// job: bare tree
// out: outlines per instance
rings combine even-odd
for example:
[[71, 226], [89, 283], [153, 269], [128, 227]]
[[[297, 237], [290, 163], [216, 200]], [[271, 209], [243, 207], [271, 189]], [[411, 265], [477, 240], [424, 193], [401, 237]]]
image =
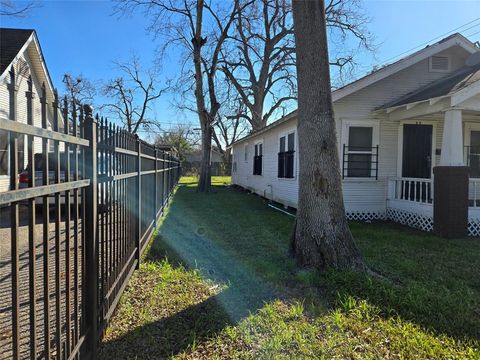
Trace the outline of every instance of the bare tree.
[[123, 75], [109, 81], [103, 86], [103, 94], [114, 101], [106, 104], [103, 107], [115, 114], [122, 123], [128, 132], [135, 134], [141, 129], [148, 129], [152, 126], [158, 125], [158, 120], [153, 120], [148, 118], [148, 113], [151, 109], [151, 105], [167, 91], [168, 87], [162, 88], [161, 89], [153, 70], [143, 71], [138, 58], [134, 56], [130, 62], [115, 62], [117, 67]]
[[[296, 99], [295, 54], [290, 0], [261, 0], [246, 6], [237, 5], [235, 21], [235, 31], [231, 37], [230, 46], [225, 50], [221, 68], [248, 109], [243, 115], [255, 131], [265, 127], [270, 119], [293, 104]], [[334, 60], [330, 63], [337, 69], [336, 75], [339, 85], [354, 68], [355, 62], [354, 54], [358, 52], [358, 48], [373, 50], [373, 40], [366, 28], [369, 18], [363, 15], [358, 0], [330, 0], [327, 7], [327, 23], [333, 50], [331, 56]]]
[[346, 218], [343, 200], [335, 126], [331, 93], [324, 0], [293, 0], [293, 13], [295, 24], [295, 36], [297, 57], [298, 99], [299, 177], [299, 198], [293, 246], [297, 260], [304, 266], [311, 266], [323, 269], [327, 267], [346, 268], [363, 271], [368, 270], [350, 232]]
[[65, 73], [62, 81], [64, 84], [65, 90], [65, 94], [70, 103], [75, 102], [76, 105], [80, 105], [86, 103], [92, 103], [94, 98], [96, 94], [96, 89], [94, 85], [85, 77], [81, 74], [74, 76], [68, 73]]
[[221, 117], [214, 123], [214, 140], [217, 147], [222, 154], [225, 163], [230, 163], [231, 153], [231, 145], [243, 136], [247, 134], [248, 130], [248, 126], [243, 116], [244, 112], [239, 111], [233, 114]]
[[[237, 5], [235, 21], [235, 32], [232, 36], [232, 44], [236, 50], [226, 49], [222, 69], [249, 111], [242, 115], [251, 125], [254, 131], [264, 128], [268, 120], [278, 110], [289, 102], [296, 99], [296, 86], [294, 72], [295, 63], [294, 58], [293, 24], [291, 20], [290, 9], [287, 0], [265, 0], [255, 2], [248, 6], [244, 7]], [[265, 110], [265, 103], [270, 104], [269, 108]]]
[[174, 45], [180, 46], [184, 51], [185, 60], [180, 82], [183, 89], [194, 95], [195, 109], [199, 119], [202, 136], [202, 160], [199, 183], [197, 189], [201, 192], [209, 192], [211, 185], [210, 160], [213, 132], [213, 124], [216, 120], [221, 105], [217, 98], [218, 68], [221, 50], [226, 40], [235, 17], [238, 1], [209, 3], [202, 0], [122, 0], [118, 9], [124, 13], [142, 6], [153, 21], [149, 29], [156, 34], [164, 37], [167, 46]]
[[23, 2], [7, 0], [0, 0], [0, 16], [23, 17], [28, 16], [33, 9], [40, 5], [35, 1], [31, 1]]
[[174, 147], [177, 153], [179, 161], [183, 162], [188, 154], [192, 152], [197, 148], [200, 143], [200, 134], [189, 124], [178, 124], [169, 130], [157, 135], [154, 141], [155, 145], [170, 145]]

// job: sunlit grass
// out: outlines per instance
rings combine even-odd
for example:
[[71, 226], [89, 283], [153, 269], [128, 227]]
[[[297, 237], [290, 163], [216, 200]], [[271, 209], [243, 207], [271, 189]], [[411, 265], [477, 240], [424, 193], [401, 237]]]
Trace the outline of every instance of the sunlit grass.
[[390, 225], [351, 223], [351, 229], [370, 267], [385, 275], [385, 280], [347, 272], [329, 271], [322, 273], [312, 270], [298, 269], [288, 250], [293, 218], [266, 207], [265, 201], [254, 195], [221, 186], [230, 180], [225, 178], [213, 178], [217, 191], [208, 195], [195, 192], [195, 178], [182, 178], [182, 184], [190, 184], [179, 189], [138, 272], [134, 274], [104, 340], [102, 359], [206, 358], [253, 358], [339, 358], [476, 359], [480, 357], [478, 338], [480, 326], [480, 240], [448, 240]]
[[[231, 177], [229, 176], [213, 176], [211, 182], [213, 187], [214, 186], [222, 186], [229, 185], [231, 182]], [[185, 176], [180, 179], [179, 184], [183, 186], [188, 186], [193, 187], [197, 186], [198, 182], [198, 176]]]

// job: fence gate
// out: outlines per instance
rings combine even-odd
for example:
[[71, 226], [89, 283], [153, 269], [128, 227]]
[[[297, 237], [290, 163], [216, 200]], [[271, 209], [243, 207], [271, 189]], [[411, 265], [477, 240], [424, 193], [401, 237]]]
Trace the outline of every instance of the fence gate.
[[[180, 163], [168, 153], [161, 151], [103, 119], [93, 117], [91, 107], [85, 106], [80, 108], [65, 99], [60, 103], [56, 92], [50, 100], [44, 84], [39, 95], [39, 112], [34, 111], [34, 91], [32, 81], [29, 77], [26, 95], [26, 109], [17, 109], [17, 88], [10, 86], [8, 112], [8, 119], [0, 115], [0, 141], [7, 141], [7, 150], [0, 153], [0, 161], [8, 161], [8, 177], [0, 177], [0, 359], [62, 359], [95, 358], [99, 341], [126, 285], [133, 272], [139, 265], [141, 255], [180, 177]], [[14, 84], [15, 74], [12, 68], [10, 83]]]

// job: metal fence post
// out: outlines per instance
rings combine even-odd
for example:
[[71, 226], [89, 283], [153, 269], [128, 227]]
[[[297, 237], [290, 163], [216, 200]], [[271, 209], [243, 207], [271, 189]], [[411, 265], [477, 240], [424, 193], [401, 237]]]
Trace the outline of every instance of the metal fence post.
[[140, 243], [142, 232], [142, 224], [141, 215], [142, 217], [141, 208], [142, 204], [141, 195], [142, 195], [141, 188], [141, 143], [139, 138], [137, 137], [137, 183], [138, 190], [137, 197], [137, 203], [138, 219], [137, 223], [138, 227], [137, 229], [136, 248], [136, 261], [137, 259], [136, 269], [139, 269], [140, 265], [140, 249], [141, 245]]
[[157, 203], [158, 193], [158, 175], [157, 156], [157, 148], [155, 145], [154, 150], [155, 158], [154, 169], [155, 173], [154, 174], [154, 228], [158, 227], [157, 226], [157, 217], [158, 211], [157, 212], [158, 205], [157, 207], [158, 201]]
[[85, 304], [87, 332], [86, 347], [86, 352], [92, 360], [97, 358], [98, 306], [98, 297], [98, 273], [96, 257], [97, 251], [97, 193], [98, 189], [97, 174], [97, 123], [92, 114], [92, 108], [86, 104], [84, 107], [85, 114], [84, 129], [85, 138], [90, 141], [90, 146], [86, 148], [85, 159], [85, 174], [87, 179], [90, 179], [90, 184], [85, 191], [85, 254], [86, 260], [85, 279], [86, 295]]

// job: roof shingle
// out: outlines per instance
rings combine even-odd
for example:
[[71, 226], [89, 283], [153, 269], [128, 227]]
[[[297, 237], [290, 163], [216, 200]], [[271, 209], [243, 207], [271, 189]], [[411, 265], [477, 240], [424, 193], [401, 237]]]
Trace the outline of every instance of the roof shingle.
[[0, 28], [0, 74], [3, 74], [7, 68], [11, 63], [21, 49], [25, 43], [30, 37], [34, 30], [28, 29], [20, 29]]

